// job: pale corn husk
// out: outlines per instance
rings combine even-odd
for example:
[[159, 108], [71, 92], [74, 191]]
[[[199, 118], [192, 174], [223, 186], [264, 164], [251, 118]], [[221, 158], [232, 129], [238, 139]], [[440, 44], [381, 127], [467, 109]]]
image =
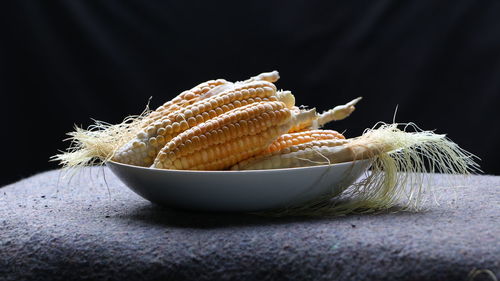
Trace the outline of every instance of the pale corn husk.
[[70, 137], [64, 140], [71, 142], [67, 150], [55, 155], [51, 157], [51, 161], [58, 161], [65, 171], [76, 171], [80, 168], [88, 166], [98, 166], [102, 165], [113, 158], [116, 151], [126, 143], [135, 137], [140, 130], [144, 127], [144, 122], [147, 122], [147, 117], [151, 112], [148, 105], [145, 110], [139, 115], [128, 116], [120, 124], [111, 124], [102, 121], [94, 120], [94, 124], [85, 129], [75, 125], [74, 130], [66, 134]]

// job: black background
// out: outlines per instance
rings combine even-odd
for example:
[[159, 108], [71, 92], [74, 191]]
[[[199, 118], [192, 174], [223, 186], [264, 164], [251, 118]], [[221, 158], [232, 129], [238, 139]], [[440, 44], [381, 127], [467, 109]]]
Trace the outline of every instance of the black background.
[[151, 95], [154, 108], [184, 90], [209, 79], [243, 80], [261, 72], [279, 70], [282, 75], [277, 87], [292, 90], [299, 104], [306, 104], [324, 110], [359, 96], [365, 97], [352, 117], [328, 126], [345, 132], [346, 136], [355, 136], [378, 121], [391, 122], [398, 104], [397, 122], [416, 122], [422, 129], [435, 129], [437, 133], [445, 133], [459, 145], [482, 158], [481, 165], [485, 173], [500, 174], [500, 135], [497, 123], [500, 101], [500, 0], [401, 1], [107, 1], [5, 1], [0, 4], [1, 41], [0, 45], [1, 140], [3, 167], [0, 185], [9, 183], [37, 172], [58, 167], [48, 161], [49, 157], [68, 145], [62, 141], [75, 124], [89, 126], [92, 118], [117, 123], [127, 115], [141, 113]]

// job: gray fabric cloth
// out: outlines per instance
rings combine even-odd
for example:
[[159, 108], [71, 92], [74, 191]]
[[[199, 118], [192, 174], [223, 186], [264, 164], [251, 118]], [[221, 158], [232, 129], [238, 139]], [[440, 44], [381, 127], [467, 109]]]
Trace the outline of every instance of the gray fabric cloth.
[[[200, 213], [168, 209], [151, 204], [129, 190], [105, 168], [85, 169], [69, 183], [59, 179], [59, 170], [42, 173], [0, 189], [0, 280], [154, 280], [158, 279], [167, 280], [467, 280], [469, 273], [475, 269], [487, 269], [500, 277], [500, 176], [473, 176], [457, 187], [437, 187], [435, 193], [439, 206], [430, 200], [425, 211], [414, 213], [403, 212], [372, 215], [355, 215], [333, 218], [268, 218], [242, 214]], [[491, 280], [485, 272], [476, 276], [475, 280]], [[102, 175], [104, 170], [107, 187]]]

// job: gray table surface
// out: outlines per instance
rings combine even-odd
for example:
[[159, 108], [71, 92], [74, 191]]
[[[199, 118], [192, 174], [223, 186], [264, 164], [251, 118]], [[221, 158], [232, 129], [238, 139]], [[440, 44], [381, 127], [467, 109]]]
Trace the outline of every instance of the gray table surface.
[[[270, 218], [243, 214], [211, 213], [200, 213], [168, 209], [151, 204], [128, 189], [104, 167], [107, 187], [101, 174], [104, 169], [90, 168], [85, 170], [70, 183], [58, 181], [59, 171], [48, 171], [0, 188], [0, 280], [435, 280], [494, 280], [492, 275], [478, 270], [488, 270], [500, 280], [500, 176], [473, 176], [457, 187], [437, 187], [435, 192], [439, 205], [429, 201], [425, 211], [417, 213], [402, 212], [371, 215], [354, 215], [332, 218], [306, 218], [302, 217]], [[471, 271], [480, 273], [470, 279]]]

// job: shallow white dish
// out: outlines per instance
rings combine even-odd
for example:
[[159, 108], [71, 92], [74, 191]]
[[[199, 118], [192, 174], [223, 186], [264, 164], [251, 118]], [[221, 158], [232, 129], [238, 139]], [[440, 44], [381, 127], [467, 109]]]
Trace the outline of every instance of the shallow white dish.
[[212, 211], [259, 211], [302, 204], [317, 197], [327, 195], [345, 189], [360, 177], [370, 167], [370, 162], [366, 160], [358, 160], [360, 161], [310, 167], [284, 169], [237, 171], [206, 171], [166, 170], [140, 167], [122, 164], [111, 161], [107, 163], [112, 172], [137, 194], [150, 201], [164, 206], [195, 210]]

